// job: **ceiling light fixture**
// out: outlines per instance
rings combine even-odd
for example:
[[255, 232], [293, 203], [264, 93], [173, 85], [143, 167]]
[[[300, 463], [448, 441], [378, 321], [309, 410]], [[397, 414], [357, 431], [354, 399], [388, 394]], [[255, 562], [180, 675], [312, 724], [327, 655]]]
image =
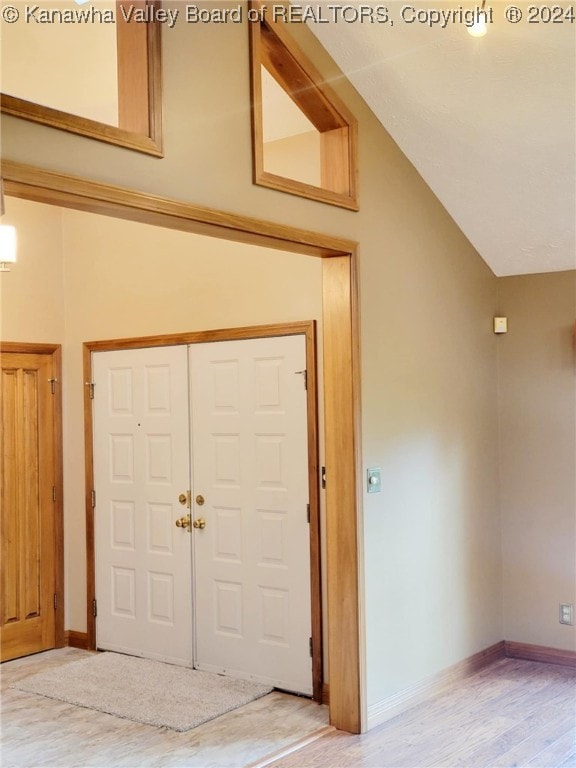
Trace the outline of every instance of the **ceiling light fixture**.
[[487, 21], [487, 13], [485, 10], [486, 0], [482, 0], [481, 8], [476, 8], [475, 11], [476, 18], [473, 25], [469, 26], [467, 29], [469, 34], [474, 37], [483, 37], [488, 32]]
[[[10, 267], [6, 265], [16, 263], [16, 253], [17, 247], [16, 230], [14, 226], [4, 224], [0, 224], [0, 272], [10, 272]], [[5, 212], [4, 197], [3, 180], [0, 176], [0, 216], [3, 216]]]

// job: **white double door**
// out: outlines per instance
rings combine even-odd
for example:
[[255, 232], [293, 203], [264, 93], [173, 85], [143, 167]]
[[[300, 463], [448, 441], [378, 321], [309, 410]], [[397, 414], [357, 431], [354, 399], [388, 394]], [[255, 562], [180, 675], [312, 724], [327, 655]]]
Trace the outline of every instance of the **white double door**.
[[300, 335], [93, 353], [94, 402], [95, 542], [98, 647], [255, 680], [306, 694], [312, 694], [310, 566], [310, 546], [308, 516], [308, 470], [305, 337]]

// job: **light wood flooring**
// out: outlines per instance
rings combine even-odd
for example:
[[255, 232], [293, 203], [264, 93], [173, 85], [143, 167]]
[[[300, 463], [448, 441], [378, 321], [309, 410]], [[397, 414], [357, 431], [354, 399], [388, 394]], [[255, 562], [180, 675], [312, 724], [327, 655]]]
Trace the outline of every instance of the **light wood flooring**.
[[576, 768], [576, 669], [513, 659], [503, 659], [363, 735], [354, 736], [334, 731], [292, 755], [272, 763], [273, 768], [472, 768]]
[[[561, 768], [576, 768], [576, 669], [504, 658], [362, 736], [347, 735], [327, 727], [327, 709], [306, 700], [277, 692], [183, 734], [139, 724], [12, 689], [9, 684], [25, 676], [84, 657], [86, 652], [73, 649], [63, 649], [2, 664], [2, 701], [3, 705], [1, 763], [4, 768], [35, 768], [41, 766], [112, 768], [118, 766], [172, 768], [260, 768], [265, 765], [275, 768]], [[273, 757], [308, 736], [312, 743], [277, 760]]]
[[118, 767], [141, 768], [151, 767], [166, 768], [241, 768], [258, 765], [301, 739], [329, 730], [327, 707], [318, 705], [308, 699], [275, 692], [185, 733], [139, 724], [103, 713], [10, 688], [11, 684], [27, 676], [86, 657], [88, 652], [69, 647], [4, 663], [1, 668], [2, 709], [0, 761], [2, 768], [37, 768], [44, 766], [67, 768], [114, 768]]

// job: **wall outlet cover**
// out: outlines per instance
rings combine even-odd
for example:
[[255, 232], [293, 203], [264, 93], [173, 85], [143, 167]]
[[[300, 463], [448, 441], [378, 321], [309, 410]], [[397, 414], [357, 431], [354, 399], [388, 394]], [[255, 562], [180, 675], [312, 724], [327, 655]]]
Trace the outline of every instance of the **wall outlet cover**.
[[499, 334], [507, 332], [507, 317], [494, 317], [494, 333]]

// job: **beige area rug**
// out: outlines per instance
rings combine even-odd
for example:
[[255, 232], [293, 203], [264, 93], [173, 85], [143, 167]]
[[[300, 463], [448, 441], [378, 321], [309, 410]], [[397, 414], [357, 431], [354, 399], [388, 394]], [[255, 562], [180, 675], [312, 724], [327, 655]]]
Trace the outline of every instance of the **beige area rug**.
[[105, 652], [23, 679], [10, 687], [87, 708], [98, 710], [125, 719], [184, 732], [269, 693], [273, 688], [264, 685], [116, 653]]

